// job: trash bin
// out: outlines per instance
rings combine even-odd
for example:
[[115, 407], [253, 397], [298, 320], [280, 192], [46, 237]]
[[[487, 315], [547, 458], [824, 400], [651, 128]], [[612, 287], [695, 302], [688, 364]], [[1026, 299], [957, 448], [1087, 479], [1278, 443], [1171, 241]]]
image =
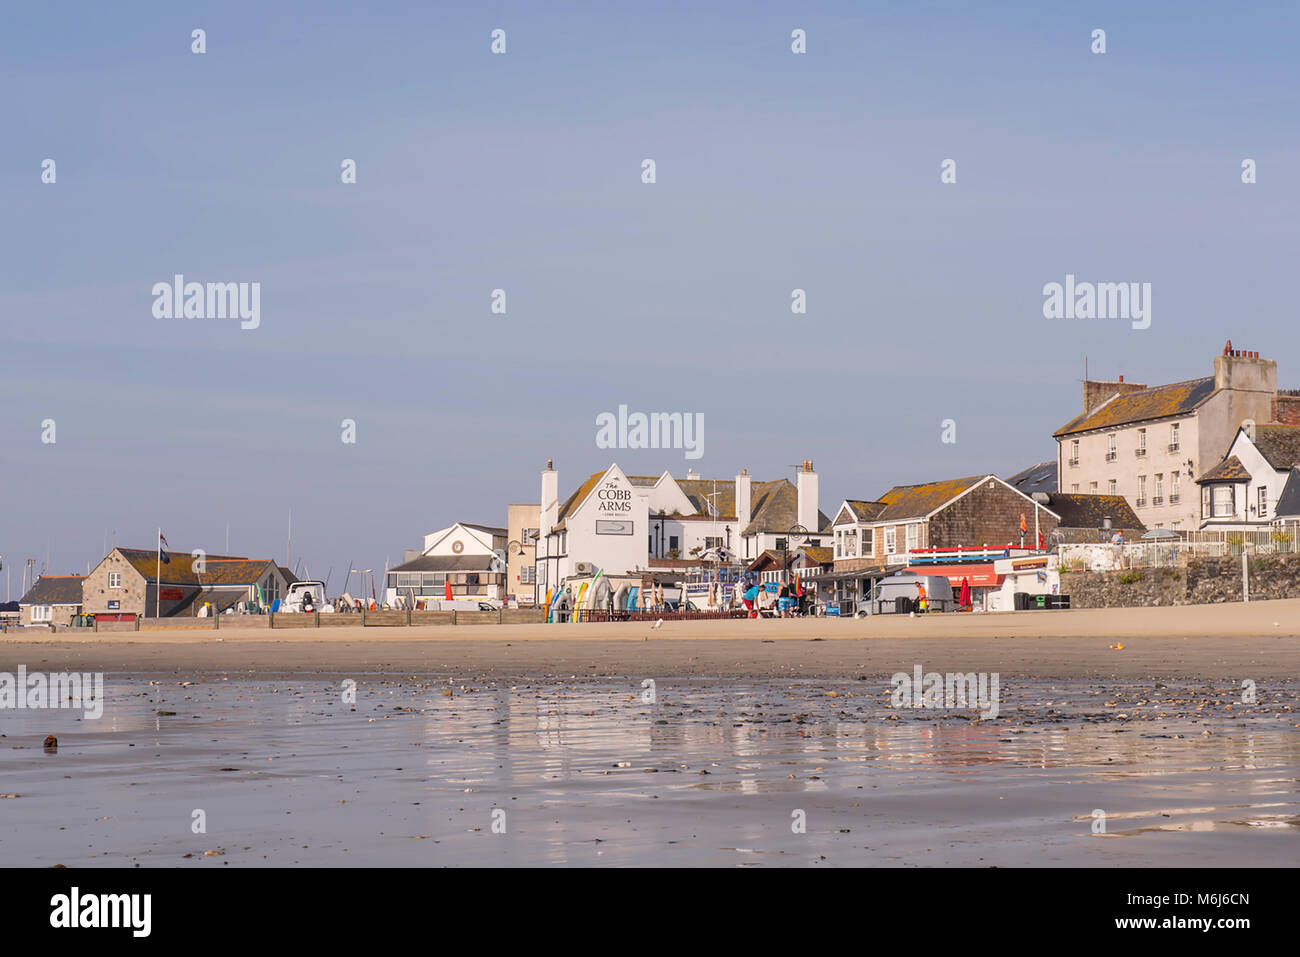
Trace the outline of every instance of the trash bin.
[[1049, 607], [1048, 601], [1049, 596], [1045, 595], [1036, 595], [1031, 597], [1033, 598], [1033, 608], [1044, 609]]
[[900, 614], [909, 614], [913, 609], [913, 604], [912, 599], [906, 596], [898, 596], [895, 600], [895, 613]]
[[1027, 605], [1028, 593], [1016, 592], [1013, 597], [1013, 604], [1015, 611], [1024, 610], [1028, 607]]

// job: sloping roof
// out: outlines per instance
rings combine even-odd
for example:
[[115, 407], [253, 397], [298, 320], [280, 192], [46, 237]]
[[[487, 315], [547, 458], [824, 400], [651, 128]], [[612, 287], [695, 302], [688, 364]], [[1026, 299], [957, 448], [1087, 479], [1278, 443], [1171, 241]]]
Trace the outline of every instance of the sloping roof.
[[855, 500], [846, 500], [847, 505], [856, 520], [860, 522], [866, 522], [875, 519], [885, 507], [885, 503], [877, 501]]
[[1237, 456], [1230, 456], [1205, 473], [1198, 479], [1196, 483], [1216, 482], [1246, 482], [1250, 481], [1251, 476]]
[[208, 557], [205, 563], [205, 571], [196, 575], [198, 581], [206, 585], [247, 585], [256, 582], [272, 565], [278, 568], [272, 560], [222, 559], [215, 559]]
[[485, 532], [495, 536], [499, 536], [504, 537], [508, 535], [508, 529], [494, 526], [490, 526], [466, 522], [462, 522], [461, 525], [465, 527]]
[[1006, 479], [1007, 484], [1027, 495], [1031, 495], [1036, 492], [1050, 493], [1055, 492], [1058, 486], [1057, 461], [1046, 461], [1029, 467]]
[[246, 602], [249, 598], [247, 589], [219, 589], [211, 592], [207, 592], [196, 598], [195, 604], [200, 608], [204, 602], [211, 602], [215, 611], [219, 614], [241, 602]]
[[[789, 480], [780, 479], [756, 484], [752, 488], [753, 518], [743, 531], [742, 536], [763, 532], [774, 533], [784, 533], [798, 521], [798, 490]], [[830, 521], [826, 515], [818, 510], [818, 527], [808, 531], [819, 533], [830, 531]]]
[[1254, 444], [1270, 465], [1279, 470], [1288, 469], [1300, 464], [1300, 426], [1276, 425], [1260, 425], [1255, 428]]
[[1190, 413], [1213, 395], [1216, 390], [1214, 377], [1207, 377], [1115, 395], [1092, 410], [1079, 415], [1053, 434], [1057, 437], [1073, 433], [1119, 426], [1159, 418]]
[[1275, 514], [1280, 517], [1295, 517], [1300, 516], [1300, 466], [1291, 469], [1288, 479], [1275, 507]]
[[[166, 584], [198, 585], [201, 579], [193, 572], [194, 557], [189, 553], [182, 553], [167, 551], [161, 553], [165, 559], [159, 568], [157, 549], [138, 549], [118, 547], [117, 550], [130, 565], [146, 579], [152, 583], [161, 574], [161, 581]], [[243, 556], [206, 555], [205, 559], [211, 569], [213, 563], [227, 561], [249, 561]]]
[[715, 490], [715, 481], [702, 479], [676, 479], [676, 483], [695, 508], [695, 515], [714, 516], [710, 509], [710, 504], [716, 502], [716, 519], [721, 520], [736, 520], [735, 491], [735, 480], [717, 480]]
[[294, 573], [284, 566], [281, 566], [277, 565], [287, 584], [293, 584], [300, 581]]
[[915, 485], [896, 486], [881, 496], [879, 501], [885, 506], [872, 520], [883, 521], [922, 517], [986, 479], [989, 475], [979, 475]]
[[1146, 529], [1124, 496], [1110, 495], [1051, 492], [1049, 496], [1051, 510], [1060, 516], [1059, 527], [1101, 529], [1105, 518], [1109, 518], [1113, 529]]
[[490, 569], [495, 557], [491, 555], [459, 555], [457, 556], [421, 556], [388, 569], [392, 572], [412, 572], [485, 571]]
[[85, 576], [76, 575], [66, 576], [53, 576], [45, 575], [40, 577], [20, 600], [19, 604], [53, 605], [57, 604], [68, 605], [80, 605], [82, 601], [82, 584]]
[[[557, 514], [557, 518], [554, 528], [559, 529], [563, 528], [567, 516], [579, 503], [583, 501], [609, 469], [591, 474], [589, 478], [582, 483], [560, 507]], [[541, 506], [545, 509], [548, 503], [543, 502]]]
[[822, 564], [832, 563], [834, 558], [833, 548], [825, 546], [804, 546], [799, 549], [814, 560]]

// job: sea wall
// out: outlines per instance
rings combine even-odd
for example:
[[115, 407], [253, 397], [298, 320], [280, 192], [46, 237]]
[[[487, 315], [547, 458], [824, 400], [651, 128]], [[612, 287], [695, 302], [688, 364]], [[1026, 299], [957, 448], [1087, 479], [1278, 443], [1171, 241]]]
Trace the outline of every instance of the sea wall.
[[[1062, 593], [1070, 596], [1071, 608], [1141, 607], [1234, 602], [1242, 601], [1242, 565], [1239, 556], [1194, 560], [1183, 566], [1164, 568], [1139, 568], [1123, 571], [1064, 571], [1060, 573]], [[1254, 557], [1248, 563], [1251, 601], [1300, 597], [1300, 555]]]

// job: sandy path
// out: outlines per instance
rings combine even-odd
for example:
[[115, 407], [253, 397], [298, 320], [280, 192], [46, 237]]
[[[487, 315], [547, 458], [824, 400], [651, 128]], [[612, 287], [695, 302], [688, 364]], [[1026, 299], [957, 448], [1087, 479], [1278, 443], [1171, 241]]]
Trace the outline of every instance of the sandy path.
[[[665, 622], [658, 630], [645, 623], [562, 625], [498, 625], [410, 628], [347, 627], [324, 629], [124, 632], [37, 640], [12, 635], [0, 640], [0, 670], [13, 670], [20, 662], [30, 669], [147, 672], [225, 671], [282, 674], [309, 672], [406, 672], [513, 675], [649, 675], [842, 676], [910, 670], [914, 666], [1058, 677], [1120, 676], [1300, 677], [1300, 598], [1281, 601], [1169, 608], [1113, 609], [835, 620]], [[1109, 649], [1114, 642], [1124, 642], [1123, 651]]]

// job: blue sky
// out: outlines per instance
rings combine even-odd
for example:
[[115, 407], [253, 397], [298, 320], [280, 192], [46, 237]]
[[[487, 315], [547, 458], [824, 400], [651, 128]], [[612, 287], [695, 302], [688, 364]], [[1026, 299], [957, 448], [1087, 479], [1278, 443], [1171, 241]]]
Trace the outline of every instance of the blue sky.
[[[0, 40], [0, 191], [0, 449], [0, 551], [11, 568], [49, 551], [52, 574], [83, 570], [101, 556], [104, 535], [147, 548], [160, 524], [175, 548], [223, 551], [228, 521], [233, 553], [284, 558], [286, 514], [294, 508], [294, 551], [315, 575], [395, 561], [426, 532], [460, 519], [504, 524], [506, 502], [537, 500], [539, 468], [553, 457], [565, 491], [613, 458], [629, 472], [686, 471], [683, 453], [597, 449], [595, 415], [619, 408], [705, 414], [704, 475], [790, 476], [790, 464], [812, 457], [822, 476], [822, 509], [899, 484], [990, 471], [1005, 475], [1056, 454], [1051, 432], [1081, 409], [1081, 372], [1155, 383], [1206, 375], [1225, 339], [1278, 360], [1280, 385], [1300, 388], [1294, 285], [1299, 164], [1295, 4], [905, 3], [45, 4], [12, 8]], [[193, 280], [261, 282], [262, 327], [244, 332], [232, 321], [154, 319], [150, 287], [178, 272]], [[1153, 283], [1153, 325], [1043, 319], [1041, 287], [1065, 278]], [[791, 289], [807, 289], [808, 314], [790, 314]], [[491, 289], [507, 290], [507, 315], [489, 313]], [[507, 30], [507, 55], [489, 53], [490, 31]], [[358, 184], [339, 183], [342, 159], [357, 160]], [[1244, 157], [1258, 161], [1258, 184], [1239, 182]], [[789, 52], [793, 28], [807, 30], [808, 53]], [[640, 162], [654, 157], [659, 182], [641, 184]], [[939, 183], [943, 159], [957, 160], [957, 184]], [[1107, 54], [1090, 53], [1092, 29], [1107, 30]], [[207, 53], [189, 52], [193, 28], [207, 30]], [[944, 418], [957, 420], [957, 444], [939, 442]], [[357, 421], [357, 444], [339, 441], [342, 419]], [[40, 183], [44, 158], [57, 161], [57, 184]], [[57, 443], [40, 443], [45, 418], [57, 421]]]

